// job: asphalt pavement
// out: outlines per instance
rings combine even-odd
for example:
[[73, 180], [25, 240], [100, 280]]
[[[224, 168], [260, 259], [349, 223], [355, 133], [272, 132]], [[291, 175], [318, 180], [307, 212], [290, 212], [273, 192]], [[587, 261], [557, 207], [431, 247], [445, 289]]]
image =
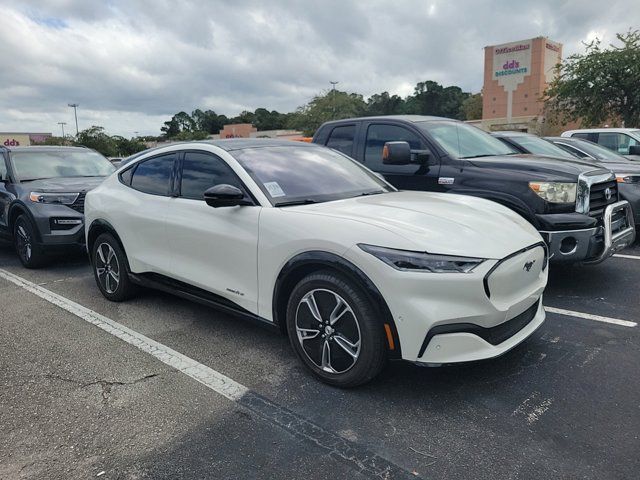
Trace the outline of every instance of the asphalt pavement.
[[357, 478], [500, 479], [633, 479], [640, 470], [640, 368], [640, 327], [620, 325], [608, 320], [639, 322], [640, 247], [631, 248], [599, 265], [587, 267], [552, 267], [544, 304], [573, 314], [548, 313], [546, 323], [526, 342], [499, 359], [452, 367], [426, 368], [400, 362], [391, 363], [379, 377], [364, 387], [347, 391], [333, 388], [314, 380], [294, 356], [285, 337], [253, 323], [162, 293], [147, 291], [128, 303], [108, 303], [98, 292], [84, 256], [63, 257], [40, 270], [24, 270], [8, 245], [0, 245], [0, 272], [7, 272], [67, 299], [224, 376], [245, 388], [248, 393], [237, 399], [227, 397], [162, 360], [125, 341], [52, 300], [0, 277], [0, 478], [225, 478], [295, 478], [316, 479]]

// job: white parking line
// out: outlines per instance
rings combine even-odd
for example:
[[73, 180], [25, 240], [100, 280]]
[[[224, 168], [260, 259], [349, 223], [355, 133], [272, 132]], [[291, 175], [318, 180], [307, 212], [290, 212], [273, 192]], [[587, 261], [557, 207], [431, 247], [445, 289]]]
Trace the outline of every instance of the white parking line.
[[247, 387], [240, 384], [220, 373], [174, 350], [120, 324], [104, 316], [55, 293], [5, 270], [0, 269], [0, 277], [20, 287], [113, 335], [145, 352], [150, 354], [162, 362], [185, 374], [231, 400], [238, 400], [248, 391]]
[[631, 259], [640, 260], [640, 256], [629, 255], [627, 254], [616, 254], [612, 255], [615, 257], [622, 258]]
[[297, 437], [325, 451], [325, 456], [338, 457], [358, 472], [370, 478], [394, 478], [410, 480], [415, 478], [413, 474], [363, 446], [359, 445], [331, 432], [284, 407], [277, 404], [217, 371], [104, 316], [53, 292], [7, 271], [0, 268], [0, 277], [22, 288], [141, 350], [233, 401], [238, 405], [253, 412]]
[[629, 327], [636, 327], [637, 323], [632, 321], [624, 320], [603, 316], [579, 312], [562, 309], [553, 307], [546, 306], [544, 307], [547, 312], [568, 316], [596, 321], [612, 324]]

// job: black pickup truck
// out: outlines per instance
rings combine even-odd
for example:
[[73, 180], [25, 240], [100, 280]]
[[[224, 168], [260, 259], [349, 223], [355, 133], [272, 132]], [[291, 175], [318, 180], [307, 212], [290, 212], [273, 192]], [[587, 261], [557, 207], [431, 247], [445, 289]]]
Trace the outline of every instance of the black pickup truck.
[[548, 245], [551, 261], [598, 263], [633, 242], [635, 237], [634, 219], [628, 203], [619, 199], [616, 177], [611, 171], [586, 161], [570, 161], [535, 155], [520, 154], [482, 130], [460, 121], [437, 117], [405, 115], [358, 118], [327, 122], [318, 129], [313, 138], [313, 142], [331, 147], [352, 157], [400, 189], [455, 193], [480, 197], [498, 202], [516, 211], [536, 227]]

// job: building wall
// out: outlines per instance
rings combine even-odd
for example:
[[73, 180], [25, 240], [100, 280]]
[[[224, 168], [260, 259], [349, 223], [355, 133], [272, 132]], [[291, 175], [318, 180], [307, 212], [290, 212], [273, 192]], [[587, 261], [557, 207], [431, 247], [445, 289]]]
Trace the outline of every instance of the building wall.
[[219, 137], [220, 139], [231, 138], [249, 138], [258, 130], [251, 124], [232, 124], [228, 125], [225, 125], [223, 129], [220, 132]]
[[543, 37], [485, 47], [485, 58], [483, 100], [483, 126], [487, 129], [500, 129], [501, 124], [513, 129], [530, 131], [531, 125], [540, 121], [543, 110], [543, 103], [541, 99], [548, 82], [552, 80], [555, 66], [561, 59], [562, 45]]
[[52, 133], [38, 133], [16, 132], [0, 132], [0, 145], [8, 147], [17, 146], [29, 146], [34, 144], [43, 143], [46, 139], [51, 137]]

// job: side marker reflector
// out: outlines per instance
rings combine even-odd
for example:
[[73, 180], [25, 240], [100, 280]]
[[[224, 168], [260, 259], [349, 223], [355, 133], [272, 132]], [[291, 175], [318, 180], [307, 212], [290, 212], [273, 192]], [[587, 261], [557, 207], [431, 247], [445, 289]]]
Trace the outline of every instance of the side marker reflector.
[[389, 347], [390, 350], [395, 350], [395, 345], [390, 325], [386, 323], [385, 322], [384, 326], [386, 334]]

